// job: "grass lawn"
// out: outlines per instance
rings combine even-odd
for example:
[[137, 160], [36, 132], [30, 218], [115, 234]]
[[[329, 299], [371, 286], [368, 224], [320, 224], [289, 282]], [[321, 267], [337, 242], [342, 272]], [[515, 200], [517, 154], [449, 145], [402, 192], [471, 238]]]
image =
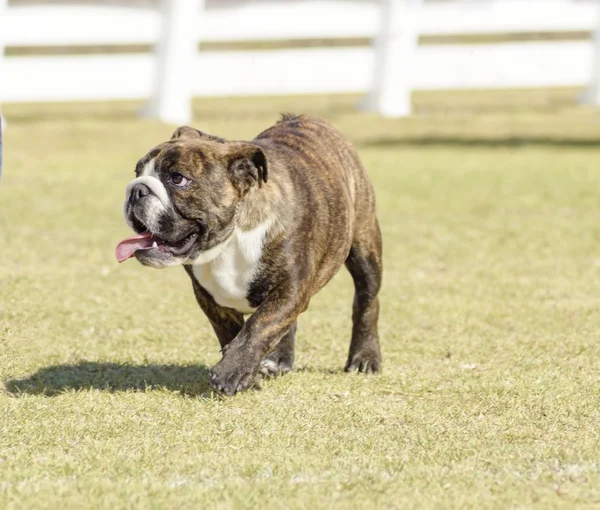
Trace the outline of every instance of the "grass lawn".
[[415, 99], [418, 117], [392, 121], [355, 112], [356, 97], [333, 97], [201, 100], [195, 103], [195, 127], [230, 138], [248, 138], [275, 121], [279, 111], [310, 112], [327, 118], [355, 141], [376, 187], [385, 248], [381, 330], [384, 370], [379, 376], [348, 375], [342, 372], [349, 344], [352, 282], [344, 270], [314, 299], [299, 323], [297, 361], [294, 373], [266, 382], [262, 389], [222, 400], [207, 393], [206, 369], [219, 360], [218, 343], [194, 299], [190, 282], [182, 269], [151, 270], [131, 261], [118, 266], [113, 256], [115, 244], [129, 233], [121, 213], [125, 185], [132, 177], [136, 160], [154, 145], [168, 138], [173, 128], [136, 118], [137, 103], [6, 106], [5, 163], [0, 199], [0, 508], [410, 508], [567, 508], [600, 506], [600, 111], [573, 106], [577, 91], [420, 94]]

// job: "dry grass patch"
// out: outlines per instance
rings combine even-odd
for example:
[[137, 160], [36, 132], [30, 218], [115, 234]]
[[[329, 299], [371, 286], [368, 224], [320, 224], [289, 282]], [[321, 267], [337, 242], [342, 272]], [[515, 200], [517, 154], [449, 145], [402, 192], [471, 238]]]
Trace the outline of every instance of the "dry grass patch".
[[385, 246], [385, 271], [381, 322], [384, 373], [371, 377], [341, 373], [349, 342], [352, 283], [344, 272], [319, 294], [300, 321], [296, 371], [266, 384], [263, 390], [228, 399], [207, 398], [206, 368], [219, 359], [218, 344], [195, 302], [183, 270], [152, 271], [131, 262], [118, 266], [113, 257], [114, 244], [128, 232], [121, 215], [123, 193], [138, 157], [170, 134], [171, 128], [135, 118], [136, 104], [6, 106], [5, 169], [0, 190], [0, 484], [0, 508], [264, 508], [591, 507], [599, 504], [600, 262], [600, 201], [599, 197], [600, 117], [597, 110], [573, 107], [576, 91], [462, 94], [418, 94], [418, 118], [393, 121], [355, 113], [356, 97], [337, 97], [198, 100], [195, 126], [231, 138], [251, 137], [276, 119], [279, 111], [308, 111], [328, 118], [355, 140], [376, 186]]

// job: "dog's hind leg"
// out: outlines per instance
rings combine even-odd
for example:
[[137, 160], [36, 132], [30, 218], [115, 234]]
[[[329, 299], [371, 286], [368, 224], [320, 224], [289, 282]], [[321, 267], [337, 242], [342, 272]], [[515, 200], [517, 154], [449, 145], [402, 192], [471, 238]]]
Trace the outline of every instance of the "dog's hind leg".
[[379, 313], [379, 306], [378, 293], [381, 287], [382, 273], [382, 247], [381, 236], [377, 220], [374, 215], [369, 215], [366, 220], [357, 222], [353, 243], [348, 257], [345, 263], [354, 280], [355, 290], [353, 305], [353, 325], [351, 342], [348, 359], [344, 371], [351, 372], [357, 371], [367, 373], [380, 371], [381, 359], [377, 325]]
[[260, 373], [266, 376], [282, 375], [291, 371], [294, 361], [295, 335], [297, 328], [297, 320], [282, 338], [273, 351], [262, 360], [260, 368]]

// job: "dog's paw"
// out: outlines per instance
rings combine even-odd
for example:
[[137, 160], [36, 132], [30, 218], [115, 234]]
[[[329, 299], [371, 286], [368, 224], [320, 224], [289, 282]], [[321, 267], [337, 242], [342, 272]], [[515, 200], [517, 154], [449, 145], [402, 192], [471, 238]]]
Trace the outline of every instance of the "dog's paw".
[[351, 354], [345, 367], [345, 372], [357, 372], [369, 374], [379, 372], [381, 368], [381, 358], [378, 352], [365, 351], [360, 353]]
[[224, 358], [209, 370], [209, 382], [212, 389], [217, 392], [225, 395], [230, 396], [253, 387], [257, 387], [257, 375], [256, 370], [249, 369], [247, 365], [243, 364], [239, 365], [234, 363], [229, 362]]
[[274, 352], [261, 361], [259, 372], [265, 377], [284, 375], [292, 370], [292, 365], [289, 360], [283, 359], [280, 358], [278, 353]]

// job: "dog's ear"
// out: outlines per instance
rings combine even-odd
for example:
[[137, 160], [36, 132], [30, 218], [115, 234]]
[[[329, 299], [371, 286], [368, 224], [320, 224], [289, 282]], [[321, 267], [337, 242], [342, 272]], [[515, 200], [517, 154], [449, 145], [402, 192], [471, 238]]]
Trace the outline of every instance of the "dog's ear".
[[177, 140], [188, 139], [192, 140], [197, 139], [203, 139], [213, 141], [220, 143], [225, 143], [224, 139], [216, 136], [205, 133], [199, 130], [189, 126], [181, 126], [176, 129], [171, 137], [171, 141]]
[[231, 181], [241, 196], [245, 195], [252, 186], [256, 184], [260, 187], [267, 182], [268, 174], [268, 167], [266, 155], [260, 147], [247, 143], [239, 144], [232, 144], [228, 159], [228, 170]]
[[170, 140], [185, 139], [195, 139], [202, 138], [202, 133], [198, 130], [189, 126], [179, 126], [174, 132]]

